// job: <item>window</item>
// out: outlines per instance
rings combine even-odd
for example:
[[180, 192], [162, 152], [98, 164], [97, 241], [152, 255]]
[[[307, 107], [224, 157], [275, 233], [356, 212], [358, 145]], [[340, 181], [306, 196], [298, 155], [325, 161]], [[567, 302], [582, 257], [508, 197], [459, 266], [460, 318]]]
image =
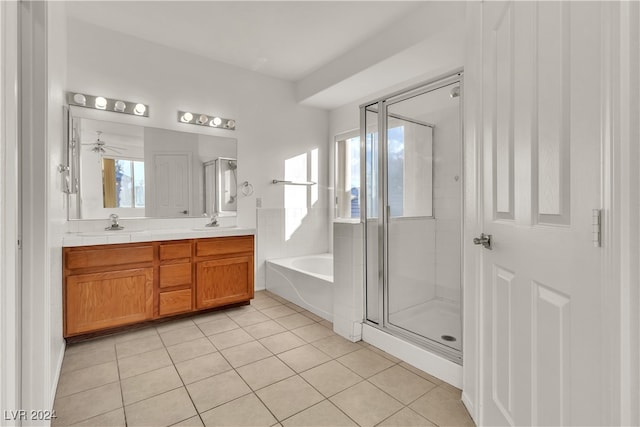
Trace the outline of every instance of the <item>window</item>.
[[[387, 150], [387, 181], [389, 213], [392, 218], [401, 217], [410, 217], [433, 216], [432, 205], [432, 143], [433, 129], [429, 126], [393, 117], [388, 123]], [[338, 136], [336, 140], [336, 174], [335, 178], [336, 218], [360, 218], [360, 137], [355, 133]], [[377, 218], [379, 209], [379, 154], [378, 134], [373, 126], [367, 134], [365, 143], [367, 218]], [[375, 113], [367, 111], [367, 115]]]
[[404, 172], [405, 155], [404, 132], [404, 126], [399, 126], [388, 129], [388, 203], [391, 217], [403, 216], [404, 198]]
[[387, 178], [389, 214], [391, 218], [406, 217], [433, 217], [432, 200], [433, 184], [432, 173], [433, 165], [432, 150], [433, 130], [431, 126], [394, 117], [389, 119], [388, 140]]
[[145, 182], [144, 161], [114, 158], [102, 158], [103, 178], [103, 199], [105, 208], [144, 208], [145, 204]]
[[360, 219], [360, 139], [356, 132], [336, 137], [336, 174], [335, 179], [336, 213], [336, 218], [347, 218]]

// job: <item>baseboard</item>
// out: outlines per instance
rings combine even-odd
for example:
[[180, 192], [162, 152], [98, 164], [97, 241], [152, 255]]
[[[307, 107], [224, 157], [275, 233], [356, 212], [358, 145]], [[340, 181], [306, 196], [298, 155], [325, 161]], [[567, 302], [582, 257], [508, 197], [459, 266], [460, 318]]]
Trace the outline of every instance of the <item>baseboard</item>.
[[478, 425], [477, 418], [474, 405], [472, 403], [467, 394], [463, 391], [462, 393], [461, 400], [476, 425]]
[[51, 401], [50, 407], [53, 408], [54, 406], [55, 398], [60, 377], [62, 365], [66, 348], [66, 341], [63, 340], [63, 344], [60, 353], [58, 357], [56, 372], [53, 383], [52, 382], [51, 392], [50, 403]]

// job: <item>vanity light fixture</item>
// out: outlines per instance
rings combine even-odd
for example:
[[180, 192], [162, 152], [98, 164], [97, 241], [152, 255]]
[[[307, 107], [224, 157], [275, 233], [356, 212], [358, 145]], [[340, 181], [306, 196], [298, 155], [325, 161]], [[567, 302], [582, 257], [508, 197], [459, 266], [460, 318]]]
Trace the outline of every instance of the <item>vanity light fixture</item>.
[[114, 110], [118, 112], [124, 112], [126, 108], [126, 103], [125, 103], [122, 101], [116, 101], [114, 105]]
[[86, 106], [86, 98], [83, 94], [77, 93], [73, 95], [73, 99], [74, 101], [77, 105]]
[[145, 115], [147, 108], [145, 104], [138, 103], [134, 108], [134, 114], [137, 115]]
[[139, 103], [123, 100], [108, 98], [101, 96], [96, 96], [74, 92], [67, 92], [67, 101], [69, 105], [115, 112], [140, 116], [149, 117], [149, 109], [147, 105]]
[[95, 98], [95, 108], [103, 110], [105, 110], [107, 106], [107, 102], [106, 98], [100, 96]]
[[189, 123], [193, 120], [193, 116], [192, 114], [188, 112], [185, 112], [181, 115], [180, 120], [181, 122], [185, 123]]
[[178, 122], [183, 123], [231, 130], [235, 130], [236, 126], [235, 120], [223, 118], [216, 116], [209, 115], [184, 111], [179, 110], [177, 116]]

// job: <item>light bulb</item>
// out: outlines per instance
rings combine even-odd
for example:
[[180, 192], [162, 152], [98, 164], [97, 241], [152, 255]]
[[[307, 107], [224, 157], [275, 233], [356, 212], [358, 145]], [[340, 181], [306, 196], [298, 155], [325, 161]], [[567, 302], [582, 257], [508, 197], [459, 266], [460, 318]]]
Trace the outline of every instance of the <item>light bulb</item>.
[[215, 117], [212, 121], [212, 122], [214, 125], [215, 126], [219, 126], [222, 122], [221, 118], [217, 117]]
[[146, 106], [143, 104], [137, 103], [134, 109], [134, 114], [138, 115], [142, 115], [144, 114], [146, 110]]
[[80, 105], [85, 106], [86, 104], [86, 98], [83, 94], [77, 93], [73, 96], [73, 98], [74, 102]]
[[103, 97], [99, 96], [100, 97], [96, 97], [95, 102], [95, 107], [98, 109], [106, 109], [107, 104], [107, 100]]
[[235, 120], [228, 120], [227, 123], [227, 127], [230, 129], [234, 129], [236, 124]]
[[114, 106], [114, 110], [118, 112], [124, 112], [126, 108], [126, 104], [122, 101], [116, 101]]
[[198, 124], [202, 124], [206, 123], [209, 119], [208, 116], [204, 115], [200, 115], [197, 121]]
[[191, 113], [187, 112], [185, 112], [182, 116], [181, 120], [183, 121], [181, 122], [187, 122], [185, 123], [191, 122], [192, 118], [193, 120], [193, 116]]

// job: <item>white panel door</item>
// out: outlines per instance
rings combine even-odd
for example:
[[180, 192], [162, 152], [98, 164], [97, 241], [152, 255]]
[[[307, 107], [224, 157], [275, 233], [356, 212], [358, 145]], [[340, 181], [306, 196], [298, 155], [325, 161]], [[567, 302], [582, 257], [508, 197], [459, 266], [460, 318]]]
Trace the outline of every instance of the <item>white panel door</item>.
[[154, 157], [154, 184], [155, 216], [168, 217], [188, 216], [190, 208], [191, 182], [190, 153], [181, 153], [179, 154], [156, 154]]
[[565, 2], [484, 2], [483, 7], [483, 199], [484, 233], [492, 235], [493, 250], [479, 247], [483, 260], [481, 352], [482, 356], [481, 421], [482, 425], [601, 425], [601, 403], [601, 250], [592, 245], [592, 210], [600, 206], [601, 70], [601, 4]]

